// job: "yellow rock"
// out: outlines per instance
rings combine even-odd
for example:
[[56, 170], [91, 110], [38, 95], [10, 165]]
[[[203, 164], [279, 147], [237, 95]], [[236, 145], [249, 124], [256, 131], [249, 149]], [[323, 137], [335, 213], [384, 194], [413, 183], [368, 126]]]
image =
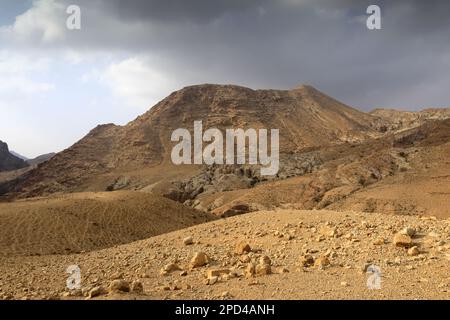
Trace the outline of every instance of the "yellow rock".
[[246, 253], [250, 252], [251, 250], [251, 248], [249, 244], [245, 242], [241, 242], [237, 244], [235, 248], [235, 253], [240, 255]]
[[398, 233], [394, 236], [393, 242], [395, 246], [402, 247], [410, 247], [412, 244], [412, 240], [410, 236], [404, 234]]

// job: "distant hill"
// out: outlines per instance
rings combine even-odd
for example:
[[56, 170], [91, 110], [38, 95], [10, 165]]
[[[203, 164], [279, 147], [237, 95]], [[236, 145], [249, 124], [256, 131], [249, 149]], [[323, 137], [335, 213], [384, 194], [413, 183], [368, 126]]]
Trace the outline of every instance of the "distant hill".
[[372, 110], [370, 114], [381, 118], [389, 122], [389, 130], [406, 130], [417, 127], [427, 122], [431, 121], [440, 120], [444, 120], [450, 118], [450, 109], [446, 108], [431, 108], [425, 109], [421, 111], [404, 111], [392, 109], [379, 109]]
[[23, 156], [20, 154], [12, 150], [9, 150], [10, 153], [15, 156], [21, 159], [26, 161], [29, 160], [27, 157]]
[[28, 159], [26, 160], [29, 165], [34, 166], [35, 166], [44, 162], [47, 161], [53, 157], [56, 153], [47, 153], [49, 154], [44, 154], [32, 159]]
[[165, 198], [143, 192], [119, 191], [100, 193], [85, 193], [55, 196], [49, 198], [20, 201], [13, 203], [0, 203], [0, 257], [4, 255], [59, 254], [64, 254], [95, 250], [120, 244], [127, 243], [217, 219], [213, 215], [197, 211]]

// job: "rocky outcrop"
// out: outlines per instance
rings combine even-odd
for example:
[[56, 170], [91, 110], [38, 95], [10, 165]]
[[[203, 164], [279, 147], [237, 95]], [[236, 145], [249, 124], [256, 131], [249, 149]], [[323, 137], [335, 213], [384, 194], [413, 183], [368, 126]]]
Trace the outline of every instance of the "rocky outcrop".
[[28, 165], [24, 160], [17, 157], [10, 153], [9, 150], [8, 145], [4, 142], [0, 141], [0, 172], [3, 171], [9, 171], [23, 168], [28, 166]]

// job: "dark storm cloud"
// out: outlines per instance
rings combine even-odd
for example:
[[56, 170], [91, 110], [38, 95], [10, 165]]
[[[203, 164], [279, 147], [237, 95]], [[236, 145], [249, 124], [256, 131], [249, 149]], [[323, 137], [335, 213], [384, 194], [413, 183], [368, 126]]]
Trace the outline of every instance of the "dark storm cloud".
[[197, 23], [203, 23], [208, 22], [225, 14], [230, 13], [243, 11], [263, 5], [270, 0], [217, 0], [213, 1], [209, 0], [193, 0], [189, 1], [171, 0], [133, 0], [129, 1], [117, 0], [104, 1], [101, 5], [104, 5], [110, 13], [127, 20], [133, 20], [137, 19], [144, 20], [157, 20], [172, 23], [187, 21]]
[[[81, 32], [70, 34], [65, 45], [77, 50], [94, 50], [121, 51], [133, 54], [146, 54], [159, 56], [158, 68], [170, 76], [181, 79], [187, 84], [202, 82], [220, 82], [241, 84], [256, 88], [261, 87], [289, 88], [301, 83], [310, 83], [325, 92], [353, 106], [368, 109], [379, 106], [413, 108], [428, 106], [450, 106], [450, 96], [447, 89], [450, 85], [450, 1], [431, 1], [413, 0], [409, 1], [291, 0], [193, 0], [133, 0], [129, 1], [113, 0], [66, 0], [82, 5], [83, 25]], [[369, 4], [379, 4], [382, 11], [382, 30], [370, 31], [365, 27], [366, 11]]]

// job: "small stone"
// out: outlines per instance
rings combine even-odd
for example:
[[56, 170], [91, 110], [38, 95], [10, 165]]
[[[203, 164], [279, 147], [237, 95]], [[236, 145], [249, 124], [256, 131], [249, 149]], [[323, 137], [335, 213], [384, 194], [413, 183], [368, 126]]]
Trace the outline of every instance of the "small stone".
[[207, 270], [207, 278], [218, 277], [226, 274], [230, 274], [231, 271], [228, 269], [209, 269], [211, 270]]
[[110, 284], [109, 288], [109, 292], [129, 292], [130, 290], [130, 286], [128, 282], [124, 280], [120, 279], [116, 280], [113, 280]]
[[178, 284], [174, 284], [171, 288], [171, 290], [175, 291], [182, 290], [182, 286]]
[[124, 277], [123, 273], [119, 272], [116, 272], [112, 274], [110, 278], [110, 280], [114, 280], [123, 279], [123, 275]]
[[373, 243], [375, 245], [384, 245], [386, 243], [386, 239], [382, 237], [380, 237], [376, 239]]
[[182, 289], [185, 290], [193, 289], [191, 288], [193, 287], [189, 284], [185, 283], [182, 285]]
[[417, 246], [412, 246], [414, 247], [409, 248], [407, 252], [408, 255], [411, 256], [417, 256], [420, 252]]
[[343, 281], [342, 283], [341, 281], [341, 286], [348, 287], [349, 286], [348, 282]]
[[262, 256], [261, 258], [260, 256], [259, 263], [260, 264], [264, 264], [271, 265], [271, 259], [267, 256]]
[[416, 230], [414, 228], [410, 227], [407, 227], [403, 229], [400, 233], [401, 234], [406, 235], [410, 237], [412, 237], [416, 234]]
[[251, 261], [250, 257], [246, 254], [245, 254], [241, 256], [240, 255], [239, 260], [243, 263], [249, 263]]
[[372, 264], [372, 263], [365, 262], [367, 263], [363, 263], [363, 265], [361, 267], [361, 271], [362, 273], [366, 273], [368, 269]]
[[239, 255], [246, 253], [251, 252], [251, 248], [249, 244], [245, 242], [241, 242], [237, 244], [235, 248], [235, 253]]
[[71, 294], [73, 296], [79, 296], [79, 297], [83, 296], [83, 292], [82, 289], [76, 289], [72, 291]]
[[259, 275], [268, 275], [272, 273], [271, 270], [271, 266], [267, 264], [258, 264], [255, 269], [256, 274]]
[[137, 293], [143, 293], [144, 290], [142, 282], [138, 280], [134, 281], [133, 280], [131, 287], [131, 291]]
[[181, 270], [181, 269], [178, 265], [174, 263], [172, 263], [165, 265], [161, 270], [161, 274], [164, 275], [172, 272]]
[[394, 236], [393, 240], [393, 244], [398, 247], [410, 247], [412, 244], [412, 240], [410, 236], [404, 234], [398, 233]]
[[336, 229], [328, 226], [324, 226], [319, 229], [319, 233], [323, 236], [328, 237], [334, 237], [336, 234]]
[[89, 291], [88, 297], [90, 298], [93, 298], [101, 295], [106, 293], [106, 290], [101, 286], [97, 286], [93, 288]]
[[193, 243], [193, 237], [191, 236], [189, 236], [183, 239], [184, 246], [185, 245], [192, 245]]
[[255, 265], [253, 263], [249, 263], [246, 268], [245, 272], [246, 276], [254, 276], [256, 272], [255, 269]]
[[276, 273], [283, 274], [283, 273], [287, 273], [290, 271], [285, 267], [281, 267], [276, 269]]
[[314, 264], [320, 268], [323, 268], [330, 265], [330, 263], [329, 259], [325, 256], [322, 256], [315, 260]]
[[201, 252], [196, 252], [191, 260], [191, 265], [193, 268], [200, 267], [205, 265], [209, 262], [209, 258], [208, 257], [205, 253]]
[[218, 282], [219, 277], [218, 276], [215, 276], [208, 278], [208, 283], [209, 285], [213, 285]]
[[300, 258], [300, 264], [304, 267], [308, 267], [313, 265], [315, 261], [313, 257], [314, 256], [309, 255], [305, 255], [301, 257]]
[[184, 270], [180, 272], [180, 276], [187, 276], [187, 274], [188, 274], [186, 270]]
[[248, 286], [254, 286], [259, 285], [259, 281], [256, 279], [254, 279], [248, 282]]

